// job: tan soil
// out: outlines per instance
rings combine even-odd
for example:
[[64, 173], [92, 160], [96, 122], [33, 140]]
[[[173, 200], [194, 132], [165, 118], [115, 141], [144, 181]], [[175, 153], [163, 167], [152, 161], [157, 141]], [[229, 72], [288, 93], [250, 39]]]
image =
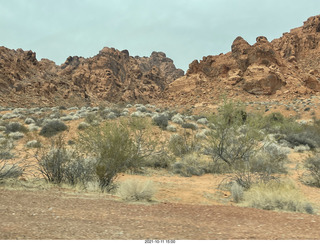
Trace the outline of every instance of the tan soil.
[[0, 229], [0, 239], [144, 239], [189, 239], [193, 240], [204, 239], [320, 239], [319, 227], [320, 216], [304, 214], [288, 213], [283, 213], [231, 206], [182, 204], [165, 202], [152, 204], [132, 204], [119, 201], [107, 195], [67, 193], [57, 190], [43, 191], [21, 191], [0, 189], [1, 196], [0, 211], [1, 216]]

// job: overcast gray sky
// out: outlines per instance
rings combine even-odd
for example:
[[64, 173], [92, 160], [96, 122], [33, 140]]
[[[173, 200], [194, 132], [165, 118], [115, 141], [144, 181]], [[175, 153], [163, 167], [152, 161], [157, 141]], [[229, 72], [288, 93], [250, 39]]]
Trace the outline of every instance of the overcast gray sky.
[[52, 60], [59, 64], [63, 63], [68, 56], [76, 56], [90, 57], [96, 55], [104, 46], [113, 47], [120, 50], [128, 49], [131, 56], [149, 56], [152, 51], [163, 51], [173, 60], [177, 67], [187, 70], [189, 64], [195, 59], [200, 59], [204, 56], [213, 55], [230, 51], [232, 42], [237, 36], [241, 36], [251, 44], [255, 43], [255, 38], [260, 35], [266, 36], [270, 41], [293, 28], [301, 26], [308, 17], [320, 14], [320, 0], [266, 0], [262, 1], [254, 0], [0, 0], [0, 45], [13, 49], [19, 48], [35, 51], [38, 59], [47, 58]]

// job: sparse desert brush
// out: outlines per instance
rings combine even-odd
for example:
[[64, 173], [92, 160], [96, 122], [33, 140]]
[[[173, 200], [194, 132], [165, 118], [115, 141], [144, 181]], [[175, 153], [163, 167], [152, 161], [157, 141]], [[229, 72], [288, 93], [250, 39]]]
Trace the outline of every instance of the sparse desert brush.
[[6, 133], [8, 134], [14, 132], [28, 132], [28, 129], [23, 125], [19, 122], [9, 122], [6, 126]]
[[72, 185], [80, 184], [84, 185], [88, 182], [93, 180], [95, 176], [94, 170], [96, 162], [94, 158], [89, 158], [82, 155], [76, 150], [67, 148], [63, 138], [60, 136], [51, 142], [51, 146], [46, 148], [44, 147], [37, 151], [35, 157], [38, 162], [38, 168], [40, 172], [47, 181], [55, 184], [66, 183]]
[[[256, 120], [247, 114], [242, 106], [231, 102], [228, 102], [219, 108], [219, 113], [210, 118], [214, 124], [206, 136], [205, 152], [212, 157], [212, 163], [214, 169], [217, 164], [219, 170], [223, 169], [230, 174], [231, 179], [246, 189], [249, 189], [253, 183], [262, 181], [266, 182], [274, 178], [276, 174], [281, 174], [286, 173], [285, 164], [285, 159], [286, 155], [270, 153], [261, 146], [263, 135], [260, 130], [261, 126]], [[221, 167], [224, 163], [225, 167]]]
[[85, 122], [89, 123], [90, 124], [95, 124], [99, 123], [101, 119], [99, 115], [95, 112], [91, 112], [87, 113], [87, 114], [85, 118]]
[[102, 126], [97, 126], [79, 133], [78, 146], [89, 155], [96, 158], [97, 162], [95, 166], [95, 171], [100, 183], [101, 190], [111, 190], [114, 180], [120, 172], [123, 172], [128, 169], [135, 169], [141, 162], [140, 148], [136, 146], [134, 141], [130, 134], [129, 128], [123, 124], [113, 123], [106, 123]]
[[81, 124], [80, 122], [77, 128], [80, 130], [84, 130], [90, 127], [90, 124], [85, 122], [81, 122]]
[[26, 147], [31, 148], [40, 148], [41, 146], [41, 142], [37, 140], [31, 140], [26, 143]]
[[51, 137], [59, 133], [68, 129], [67, 125], [61, 121], [56, 119], [55, 119], [46, 123], [42, 128], [39, 133], [39, 135], [46, 137]]
[[274, 112], [266, 116], [262, 116], [259, 120], [259, 123], [261, 127], [269, 133], [270, 133], [291, 134], [300, 132], [302, 130], [302, 126], [298, 123], [292, 118], [288, 118], [284, 117], [281, 113], [277, 112]]
[[196, 150], [198, 145], [198, 142], [196, 138], [192, 135], [190, 135], [186, 133], [182, 134], [184, 135], [176, 134], [172, 134], [170, 137], [168, 145], [169, 150], [176, 156], [182, 157], [181, 156], [192, 152]]
[[195, 124], [191, 123], [184, 123], [183, 125], [182, 123], [182, 128], [194, 130], [197, 130], [198, 128], [199, 127]]
[[117, 190], [117, 193], [123, 200], [128, 201], [152, 201], [152, 199], [155, 193], [156, 193], [156, 189], [153, 182], [152, 181], [148, 181], [144, 182], [145, 181], [131, 180], [127, 180], [125, 181], [120, 183], [120, 185]]
[[20, 167], [18, 163], [12, 164], [7, 163], [5, 160], [0, 160], [0, 183], [5, 180], [8, 179], [13, 178], [17, 178], [21, 176], [23, 174], [24, 170], [22, 167]]
[[311, 185], [316, 187], [320, 187], [320, 155], [318, 152], [316, 155], [307, 159], [304, 165], [305, 169], [306, 167], [307, 172], [302, 179], [305, 184]]
[[203, 175], [204, 174], [208, 171], [208, 163], [204, 158], [199, 155], [195, 153], [189, 153], [191, 154], [184, 155], [181, 160], [173, 164], [172, 165], [172, 169], [174, 173], [179, 174], [182, 176], [186, 177], [190, 177], [194, 175], [199, 176]]
[[312, 214], [314, 211], [312, 205], [307, 201], [305, 199], [301, 192], [297, 189], [295, 185], [292, 181], [288, 180], [281, 180], [277, 181], [275, 180], [265, 183], [261, 183], [253, 185], [250, 189], [244, 192], [242, 206], [257, 208], [267, 210], [275, 210], [295, 212], [299, 212]]
[[152, 120], [154, 124], [158, 126], [162, 129], [165, 130], [168, 125], [168, 116], [167, 116], [164, 114], [159, 114], [154, 116], [153, 116]]
[[173, 162], [174, 160], [174, 158], [167, 153], [166, 152], [162, 152], [154, 155], [151, 155], [145, 158], [144, 161], [144, 166], [148, 167], [157, 168], [169, 168]]
[[309, 146], [310, 149], [314, 149], [319, 147], [320, 145], [320, 137], [318, 132], [314, 131], [309, 127], [305, 127], [303, 130], [303, 131], [296, 133], [290, 133], [286, 134], [285, 139], [287, 141], [294, 147], [302, 145], [306, 145]]
[[5, 160], [10, 159], [14, 157], [14, 154], [10, 151], [14, 148], [14, 144], [12, 139], [6, 138], [0, 138], [0, 160]]
[[241, 202], [243, 200], [244, 188], [236, 182], [233, 182], [230, 190], [233, 201], [237, 203]]

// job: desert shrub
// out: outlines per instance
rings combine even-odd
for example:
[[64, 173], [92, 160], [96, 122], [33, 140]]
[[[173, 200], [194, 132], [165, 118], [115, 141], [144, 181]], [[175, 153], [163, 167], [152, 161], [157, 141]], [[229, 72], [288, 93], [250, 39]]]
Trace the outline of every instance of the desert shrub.
[[142, 118], [138, 118], [132, 117], [134, 118], [130, 118], [121, 120], [121, 124], [129, 129], [130, 134], [137, 151], [138, 154], [140, 158], [145, 158], [151, 156], [162, 154], [163, 154], [163, 143], [161, 140], [157, 139], [153, 139], [150, 135], [152, 133], [151, 128], [151, 122], [147, 119]]
[[71, 151], [71, 155], [70, 160], [66, 165], [64, 174], [65, 176], [65, 181], [69, 184], [73, 185], [80, 184], [84, 185], [89, 182], [93, 181], [96, 179], [94, 169], [96, 163], [96, 159], [95, 158], [91, 158], [80, 156], [77, 152]]
[[168, 125], [166, 128], [166, 130], [172, 132], [176, 132], [177, 130], [176, 126], [172, 125]]
[[160, 128], [164, 130], [168, 125], [168, 116], [167, 116], [163, 114], [158, 114], [160, 115], [153, 116], [152, 121], [155, 125], [159, 126]]
[[285, 139], [287, 141], [294, 147], [302, 145], [306, 145], [309, 146], [310, 149], [314, 149], [320, 146], [320, 138], [319, 134], [311, 130], [304, 130], [304, 131], [297, 133], [292, 133], [286, 134]]
[[135, 180], [127, 180], [123, 182], [122, 182], [117, 190], [118, 195], [124, 200], [129, 201], [151, 201], [156, 191], [155, 187], [152, 181], [143, 182]]
[[288, 118], [284, 117], [281, 113], [277, 112], [274, 112], [266, 116], [259, 118], [260, 126], [269, 133], [273, 133], [288, 134], [296, 133], [302, 130], [302, 126], [293, 119], [295, 118]]
[[260, 182], [265, 182], [271, 181], [278, 178], [278, 174], [286, 174], [287, 172], [285, 165], [287, 163], [286, 158], [279, 157], [275, 155], [266, 153], [267, 152], [260, 151], [254, 155], [247, 161], [240, 162], [232, 167], [233, 173], [233, 179], [240, 185], [246, 189], [250, 189], [251, 185]]
[[199, 155], [195, 154], [187, 154], [179, 161], [173, 164], [172, 165], [172, 169], [175, 174], [179, 174], [182, 176], [186, 177], [190, 177], [193, 175], [200, 176], [206, 173], [207, 164], [208, 163], [202, 159]]
[[178, 134], [174, 134], [170, 137], [168, 145], [169, 150], [176, 156], [181, 156], [196, 150], [197, 145], [197, 141], [195, 137], [190, 136], [191, 138], [188, 137], [186, 133], [185, 132], [182, 136]]
[[84, 130], [90, 127], [90, 124], [89, 124], [85, 122], [81, 122], [80, 124], [79, 122], [78, 129], [80, 130]]
[[89, 123], [90, 124], [95, 124], [100, 121], [100, 117], [96, 114], [98, 113], [92, 112], [91, 112], [87, 114], [85, 118], [85, 122]]
[[41, 143], [39, 141], [35, 140], [30, 140], [32, 141], [28, 141], [26, 144], [26, 147], [31, 148], [40, 148], [41, 147]]
[[256, 208], [268, 210], [277, 210], [295, 212], [299, 212], [308, 213], [312, 214], [314, 211], [311, 204], [305, 200], [301, 193], [296, 187], [293, 182], [289, 181], [270, 181], [266, 183], [261, 183], [254, 185], [248, 190], [244, 192], [243, 201], [243, 206], [251, 207]]
[[59, 133], [60, 132], [64, 131], [68, 129], [67, 125], [62, 122], [63, 121], [57, 120], [56, 119], [48, 122], [43, 126], [39, 133], [41, 135], [45, 137], [51, 137]]
[[24, 137], [24, 134], [20, 132], [10, 132], [8, 135], [8, 137], [14, 140], [18, 140]]
[[31, 118], [26, 118], [24, 122], [24, 123], [29, 125], [30, 124], [36, 123], [35, 122], [35, 120]]
[[173, 157], [172, 157], [165, 152], [163, 152], [155, 155], [151, 155], [145, 158], [144, 163], [144, 164], [146, 167], [159, 168], [169, 168], [173, 161], [174, 161]]
[[89, 158], [85, 158], [78, 152], [74, 150], [67, 149], [64, 141], [62, 137], [58, 137], [57, 139], [52, 141], [50, 148], [44, 148], [35, 155], [38, 162], [39, 170], [45, 179], [49, 182], [58, 184], [63, 183], [67, 183], [72, 185], [79, 184], [86, 185], [84, 184], [94, 179], [94, 169], [95, 161]]
[[23, 174], [24, 170], [24, 169], [17, 164], [9, 164], [5, 161], [4, 160], [0, 160], [0, 182], [1, 182], [6, 179], [13, 178], [17, 178], [21, 176]]
[[5, 160], [10, 159], [14, 157], [14, 155], [11, 151], [14, 147], [13, 141], [10, 139], [4, 138], [0, 138], [0, 160]]
[[284, 166], [286, 157], [270, 154], [264, 151], [263, 150], [259, 143], [262, 140], [263, 136], [260, 131], [260, 126], [255, 123], [256, 121], [245, 113], [243, 107], [230, 101], [219, 108], [219, 113], [212, 118], [214, 124], [207, 136], [205, 152], [212, 157], [212, 170], [226, 170], [222, 173], [229, 173], [232, 181], [236, 181], [239, 185], [248, 190], [252, 184], [257, 182], [264, 181], [264, 182], [274, 178], [276, 174], [287, 173]]
[[197, 120], [198, 125], [199, 124], [203, 124], [204, 125], [208, 124], [208, 122], [207, 118], [203, 117], [205, 118], [201, 118]]
[[184, 120], [183, 121], [183, 116], [182, 115], [178, 113], [179, 114], [174, 115], [171, 119], [172, 122], [179, 124], [183, 124]]
[[232, 198], [234, 202], [239, 203], [241, 200], [242, 202], [244, 192], [244, 188], [236, 182], [233, 182], [233, 183], [230, 190]]
[[18, 122], [9, 122], [6, 126], [6, 133], [8, 134], [14, 132], [27, 132], [28, 130], [27, 128], [20, 123]]
[[316, 155], [307, 159], [304, 165], [307, 171], [307, 175], [305, 175], [304, 180], [305, 183], [309, 185], [314, 185], [312, 186], [320, 187], [320, 154], [316, 154]]
[[182, 128], [194, 130], [198, 130], [196, 129], [198, 128], [196, 124], [190, 123], [185, 123], [181, 125], [182, 127]]
[[100, 183], [101, 190], [111, 190], [113, 187], [113, 182], [119, 173], [128, 169], [137, 168], [141, 161], [140, 148], [136, 146], [135, 142], [131, 137], [128, 127], [122, 124], [112, 123], [106, 123], [102, 126], [93, 127], [91, 130], [87, 130], [79, 134], [79, 139], [78, 141], [80, 148], [98, 160], [95, 166], [95, 171]]
[[234, 164], [240, 161], [248, 161], [251, 155], [255, 153], [257, 142], [259, 139], [259, 131], [255, 128], [248, 126], [250, 125], [243, 126], [246, 121], [246, 117], [245, 113], [240, 105], [229, 102], [225, 102], [225, 104], [218, 109], [219, 113], [211, 118], [214, 126], [207, 135], [207, 141], [206, 152], [212, 155], [213, 161], [222, 160], [231, 167]]

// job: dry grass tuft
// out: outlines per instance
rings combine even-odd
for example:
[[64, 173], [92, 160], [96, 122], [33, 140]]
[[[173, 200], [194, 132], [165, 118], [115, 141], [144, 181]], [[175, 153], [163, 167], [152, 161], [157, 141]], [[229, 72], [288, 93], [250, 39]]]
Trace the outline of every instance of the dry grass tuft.
[[292, 181], [286, 180], [281, 181], [271, 181], [267, 183], [261, 183], [253, 185], [249, 190], [244, 192], [243, 202], [242, 205], [247, 207], [251, 207], [268, 210], [276, 210], [294, 212], [299, 212], [312, 214], [314, 211], [312, 205], [304, 199], [304, 197]]
[[144, 182], [135, 180], [127, 180], [123, 182], [122, 182], [119, 187], [117, 191], [117, 193], [123, 200], [128, 201], [152, 201], [152, 199], [155, 193], [156, 193], [156, 189], [153, 182], [152, 181], [148, 181]]

